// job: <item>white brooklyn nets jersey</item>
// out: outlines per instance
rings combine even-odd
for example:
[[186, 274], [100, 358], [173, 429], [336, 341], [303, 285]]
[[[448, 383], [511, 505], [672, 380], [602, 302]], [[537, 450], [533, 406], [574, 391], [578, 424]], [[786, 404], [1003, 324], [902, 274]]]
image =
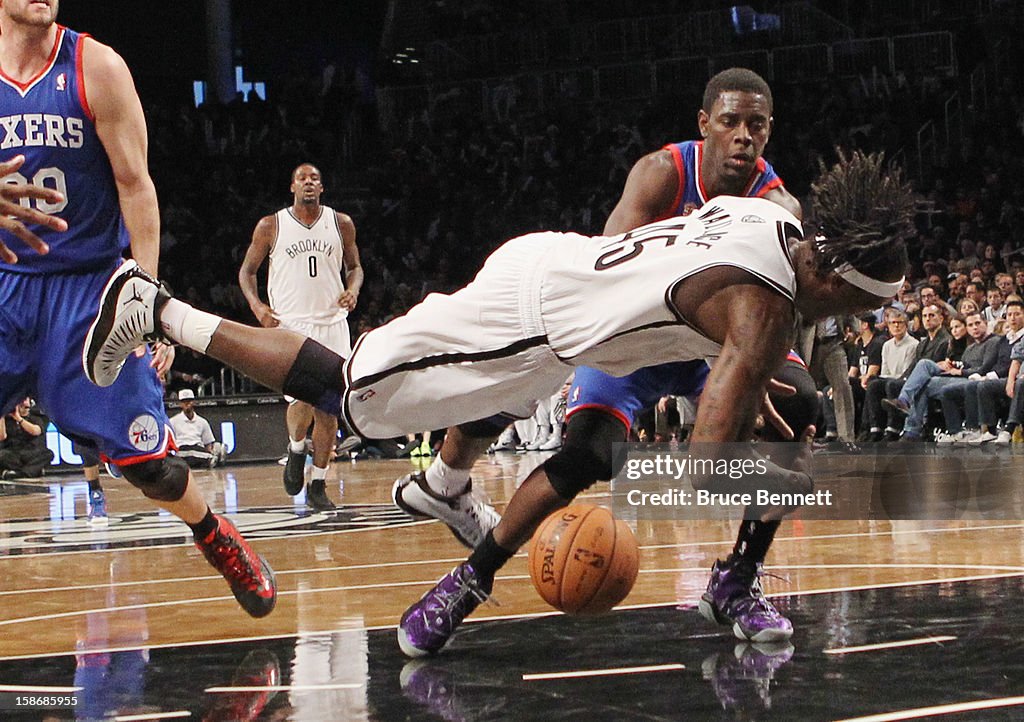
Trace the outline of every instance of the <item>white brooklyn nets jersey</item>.
[[292, 323], [327, 325], [344, 322], [348, 312], [339, 306], [339, 298], [345, 288], [344, 277], [343, 241], [335, 210], [321, 205], [321, 213], [315, 222], [308, 226], [297, 219], [289, 207], [276, 212], [277, 234], [269, 255], [268, 295], [275, 317], [285, 325]]
[[514, 238], [495, 250], [472, 283], [452, 295], [431, 294], [407, 314], [363, 335], [346, 363], [345, 414], [358, 432], [379, 439], [425, 428], [440, 428], [501, 413], [522, 418], [531, 414], [534, 400], [556, 393], [575, 366], [589, 366], [619, 377], [653, 364], [718, 356], [721, 346], [686, 323], [671, 302], [675, 287], [684, 279], [714, 266], [732, 266], [745, 270], [787, 299], [795, 299], [797, 281], [785, 237], [802, 237], [800, 221], [776, 203], [756, 198], [717, 197], [687, 217], [671, 218], [613, 237], [589, 237], [571, 233], [542, 232]]

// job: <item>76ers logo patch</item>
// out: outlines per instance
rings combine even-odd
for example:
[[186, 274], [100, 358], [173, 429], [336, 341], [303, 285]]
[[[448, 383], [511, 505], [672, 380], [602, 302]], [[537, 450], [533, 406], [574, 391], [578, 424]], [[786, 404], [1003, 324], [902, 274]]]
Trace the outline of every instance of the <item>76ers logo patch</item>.
[[151, 452], [158, 446], [160, 437], [159, 430], [159, 425], [155, 417], [148, 414], [137, 416], [130, 424], [128, 431], [129, 441], [133, 447], [142, 452]]

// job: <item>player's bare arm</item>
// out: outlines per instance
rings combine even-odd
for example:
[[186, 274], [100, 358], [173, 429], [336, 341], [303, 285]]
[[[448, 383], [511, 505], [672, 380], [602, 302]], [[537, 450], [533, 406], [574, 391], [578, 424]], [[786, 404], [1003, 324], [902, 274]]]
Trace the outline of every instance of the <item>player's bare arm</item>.
[[[673, 298], [681, 313], [706, 335], [722, 344], [720, 355], [712, 366], [700, 403], [691, 440], [692, 444], [711, 444], [746, 441], [751, 438], [756, 418], [772, 375], [784, 361], [790, 344], [794, 315], [792, 303], [745, 272], [732, 268], [711, 269], [680, 285]], [[806, 491], [810, 481], [806, 464], [787, 464], [788, 469], [769, 463], [769, 473], [758, 482], [781, 490]], [[695, 480], [695, 485], [705, 486], [713, 480]], [[801, 434], [804, 439], [814, 430], [811, 426]]]
[[[49, 203], [60, 203], [64, 196], [54, 189], [28, 184], [7, 182], [0, 184], [0, 228], [14, 234], [41, 255], [49, 251], [48, 245], [25, 225], [26, 223], [40, 225], [62, 233], [67, 230], [67, 223], [61, 218], [43, 213], [35, 208], [22, 206], [19, 201], [24, 198], [44, 200]], [[24, 156], [19, 155], [0, 163], [0, 178], [5, 178], [22, 166], [25, 160]], [[0, 260], [12, 264], [17, 262], [17, 256], [0, 240]]]
[[120, 208], [130, 239], [132, 255], [142, 268], [153, 274], [157, 273], [159, 258], [159, 211], [156, 191], [148, 171], [148, 137], [143, 111], [130, 71], [121, 57], [111, 48], [86, 37], [83, 52], [83, 74], [86, 100], [95, 118], [96, 131], [109, 159], [118, 191]]
[[355, 308], [364, 278], [364, 273], [361, 265], [359, 253], [356, 243], [356, 230], [353, 221], [347, 214], [336, 212], [338, 225], [342, 235], [343, 245], [344, 266], [346, 270], [345, 288], [339, 299], [339, 305], [343, 308], [350, 311]]
[[257, 273], [272, 249], [277, 233], [277, 220], [275, 215], [262, 217], [254, 230], [251, 242], [240, 267], [238, 278], [240, 287], [252, 311], [263, 328], [275, 328], [279, 323], [270, 306], [262, 301], [259, 295], [257, 281]]
[[791, 302], [741, 270], [729, 267], [722, 267], [707, 270], [680, 284], [674, 295], [674, 303], [684, 317], [708, 337], [722, 344], [721, 354], [713, 365], [698, 411], [693, 437], [696, 442], [724, 442], [747, 441], [751, 436], [766, 386], [785, 358], [790, 344], [794, 312]]
[[671, 205], [678, 191], [679, 177], [670, 152], [665, 150], [659, 150], [642, 157], [632, 168], [627, 178], [621, 197], [606, 222], [604, 229], [604, 235], [616, 235], [667, 216], [671, 210]]

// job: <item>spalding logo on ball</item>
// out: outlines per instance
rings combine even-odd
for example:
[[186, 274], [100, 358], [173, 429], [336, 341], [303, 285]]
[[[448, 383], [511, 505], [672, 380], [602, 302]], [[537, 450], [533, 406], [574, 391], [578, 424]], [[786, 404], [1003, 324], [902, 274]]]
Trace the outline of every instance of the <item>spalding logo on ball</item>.
[[632, 531], [625, 522], [615, 519], [608, 509], [588, 504], [575, 504], [551, 514], [536, 531], [529, 548], [529, 566], [531, 579], [540, 596], [555, 608], [570, 614], [596, 614], [609, 611], [630, 593], [638, 573], [638, 546]]

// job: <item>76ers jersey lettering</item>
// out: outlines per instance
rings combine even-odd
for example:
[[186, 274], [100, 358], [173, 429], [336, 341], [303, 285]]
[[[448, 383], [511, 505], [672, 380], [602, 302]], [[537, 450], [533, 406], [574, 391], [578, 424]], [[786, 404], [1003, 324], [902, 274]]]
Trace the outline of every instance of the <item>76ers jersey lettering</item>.
[[22, 84], [0, 71], [0, 148], [12, 155], [19, 153], [26, 157], [24, 166], [2, 181], [26, 183], [56, 189], [63, 194], [65, 200], [57, 205], [38, 200], [23, 199], [22, 203], [66, 219], [69, 230], [59, 234], [39, 226], [29, 227], [51, 246], [49, 254], [39, 255], [11, 233], [0, 230], [0, 238], [19, 255], [19, 263], [12, 265], [0, 263], [0, 268], [23, 273], [79, 272], [110, 267], [128, 245], [128, 235], [121, 217], [117, 189], [108, 158], [96, 132], [92, 114], [89, 108], [82, 76], [82, 54], [84, 36], [58, 25], [57, 37], [48, 63], [36, 77]]

